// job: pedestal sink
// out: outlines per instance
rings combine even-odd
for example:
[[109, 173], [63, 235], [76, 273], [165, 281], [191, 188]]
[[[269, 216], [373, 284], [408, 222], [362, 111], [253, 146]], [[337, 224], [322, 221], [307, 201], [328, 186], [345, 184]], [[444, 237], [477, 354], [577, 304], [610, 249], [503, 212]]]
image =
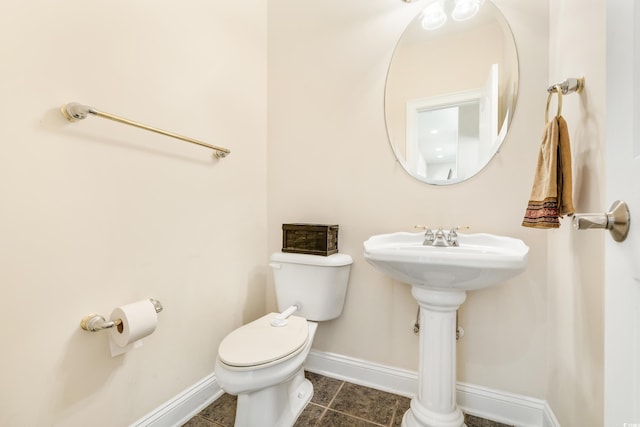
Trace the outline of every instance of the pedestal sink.
[[458, 247], [424, 246], [424, 233], [399, 232], [372, 236], [364, 244], [364, 255], [368, 262], [388, 276], [412, 286], [412, 294], [420, 306], [419, 385], [416, 398], [412, 399], [410, 409], [404, 414], [402, 427], [464, 427], [464, 417], [456, 402], [456, 351], [455, 346], [456, 324], [456, 311], [466, 298], [466, 291], [481, 289], [496, 285], [524, 271], [527, 264], [528, 246], [518, 239], [488, 234], [458, 234]]

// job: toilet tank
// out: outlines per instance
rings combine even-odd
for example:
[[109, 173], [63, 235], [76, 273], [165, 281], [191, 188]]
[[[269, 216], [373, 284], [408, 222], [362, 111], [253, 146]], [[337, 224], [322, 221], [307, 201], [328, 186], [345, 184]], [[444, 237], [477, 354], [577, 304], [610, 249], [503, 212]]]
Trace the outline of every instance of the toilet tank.
[[352, 259], [349, 255], [340, 253], [327, 256], [277, 252], [270, 257], [270, 266], [273, 272], [278, 308], [282, 312], [295, 303], [301, 308], [294, 314], [313, 321], [324, 321], [334, 319], [341, 315], [344, 304]]

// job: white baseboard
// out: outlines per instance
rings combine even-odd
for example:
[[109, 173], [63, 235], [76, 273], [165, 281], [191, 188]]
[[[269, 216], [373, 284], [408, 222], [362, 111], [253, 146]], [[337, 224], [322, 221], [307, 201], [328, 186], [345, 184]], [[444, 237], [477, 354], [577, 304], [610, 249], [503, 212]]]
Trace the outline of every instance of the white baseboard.
[[522, 427], [560, 427], [556, 419], [546, 401], [538, 399], [479, 386], [458, 382], [457, 387], [457, 402], [461, 409], [466, 413], [506, 424]]
[[305, 362], [305, 369], [311, 372], [365, 386], [407, 397], [413, 397], [417, 388], [417, 372], [380, 365], [366, 361], [332, 353], [311, 350]]
[[[546, 401], [469, 384], [457, 383], [457, 401], [462, 410], [469, 414], [520, 427], [561, 427]], [[311, 350], [304, 368], [312, 372], [412, 398], [418, 388], [418, 377], [417, 372], [380, 365], [366, 361], [336, 354]]]
[[[519, 427], [561, 427], [553, 412], [546, 401], [529, 397], [464, 383], [457, 383], [457, 400], [460, 407], [465, 413]], [[377, 364], [367, 361], [331, 353], [312, 350], [305, 363], [305, 369], [326, 376], [408, 397], [413, 397], [418, 387], [417, 372]], [[217, 383], [213, 373], [134, 423], [129, 427], [175, 427], [180, 426], [221, 396], [223, 392]]]
[[177, 396], [130, 425], [130, 427], [174, 427], [181, 426], [198, 413], [218, 398], [224, 393], [217, 383], [214, 374], [212, 373]]

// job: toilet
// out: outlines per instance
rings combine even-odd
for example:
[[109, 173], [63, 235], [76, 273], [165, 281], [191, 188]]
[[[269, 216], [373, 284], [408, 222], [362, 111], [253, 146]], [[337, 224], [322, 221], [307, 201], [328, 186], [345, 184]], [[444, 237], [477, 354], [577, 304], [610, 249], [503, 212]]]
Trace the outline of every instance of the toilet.
[[238, 396], [235, 423], [235, 427], [291, 427], [314, 394], [312, 384], [305, 378], [303, 367], [312, 345], [318, 322], [331, 320], [340, 316], [343, 310], [352, 259], [349, 255], [338, 253], [328, 256], [323, 256], [292, 253], [274, 253], [269, 260], [273, 274], [279, 313], [270, 313], [233, 331], [223, 339], [219, 347], [215, 368], [216, 381], [226, 393]]

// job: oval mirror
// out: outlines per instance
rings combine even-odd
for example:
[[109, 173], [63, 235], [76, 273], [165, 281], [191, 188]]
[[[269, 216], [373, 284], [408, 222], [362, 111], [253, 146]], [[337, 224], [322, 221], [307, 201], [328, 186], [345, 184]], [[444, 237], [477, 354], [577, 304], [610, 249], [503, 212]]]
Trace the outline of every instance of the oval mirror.
[[[490, 1], [474, 0], [467, 2], [448, 0], [434, 0], [407, 27], [395, 48], [388, 72], [385, 91], [385, 117], [388, 136], [396, 157], [408, 173], [426, 183], [444, 185], [461, 182], [475, 175], [487, 165], [499, 149], [507, 133], [516, 103], [518, 80], [518, 60], [514, 38], [504, 16]], [[462, 15], [457, 8], [464, 3], [476, 4], [479, 8], [474, 16]]]

